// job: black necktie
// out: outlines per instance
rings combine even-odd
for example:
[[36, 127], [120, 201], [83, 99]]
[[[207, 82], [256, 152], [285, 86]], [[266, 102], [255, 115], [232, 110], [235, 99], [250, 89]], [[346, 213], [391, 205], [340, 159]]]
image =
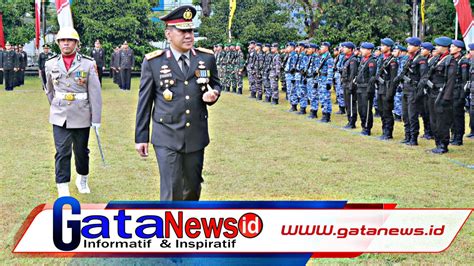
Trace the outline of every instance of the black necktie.
[[184, 54], [180, 56], [180, 59], [182, 63], [182, 70], [183, 74], [187, 75], [186, 74], [188, 73], [189, 69], [189, 67], [186, 62], [187, 57]]

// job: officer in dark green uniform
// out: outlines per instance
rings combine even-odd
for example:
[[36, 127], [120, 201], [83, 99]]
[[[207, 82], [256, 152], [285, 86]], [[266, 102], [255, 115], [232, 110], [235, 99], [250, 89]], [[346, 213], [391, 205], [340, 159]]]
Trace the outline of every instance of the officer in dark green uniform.
[[135, 140], [138, 153], [144, 157], [148, 156], [148, 144], [150, 136], [150, 121], [153, 120], [153, 130], [151, 138], [158, 162], [160, 175], [160, 200], [199, 200], [201, 191], [202, 173], [204, 158], [204, 149], [209, 143], [207, 106], [215, 103], [220, 95], [221, 87], [217, 72], [216, 61], [212, 50], [198, 48], [194, 49], [194, 27], [192, 20], [196, 13], [195, 7], [189, 5], [185, 5], [175, 9], [161, 19], [166, 23], [165, 35], [170, 43], [169, 49], [155, 51], [146, 55], [142, 65], [136, 120]]
[[17, 54], [13, 49], [12, 51], [12, 46], [7, 42], [5, 46], [6, 50], [3, 53], [2, 64], [1, 68], [4, 72], [5, 80], [5, 90], [8, 91], [12, 91], [14, 87], [14, 77], [19, 68], [19, 62]]

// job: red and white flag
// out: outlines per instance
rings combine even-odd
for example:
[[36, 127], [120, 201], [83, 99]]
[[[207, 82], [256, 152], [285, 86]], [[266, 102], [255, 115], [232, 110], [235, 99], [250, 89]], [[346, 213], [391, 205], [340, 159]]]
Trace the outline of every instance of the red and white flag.
[[71, 10], [69, 0], [55, 0], [57, 13], [58, 22], [60, 26], [60, 28], [67, 27], [73, 27], [72, 13]]
[[0, 13], [0, 47], [4, 48], [5, 47], [5, 43], [3, 27], [3, 15], [1, 11]]
[[40, 29], [41, 11], [41, 0], [35, 0], [35, 46], [38, 50], [39, 47], [40, 41]]
[[470, 2], [470, 0], [453, 0], [456, 10], [458, 17], [460, 28], [463, 36], [464, 42], [467, 45], [471, 43], [474, 43], [474, 23]]

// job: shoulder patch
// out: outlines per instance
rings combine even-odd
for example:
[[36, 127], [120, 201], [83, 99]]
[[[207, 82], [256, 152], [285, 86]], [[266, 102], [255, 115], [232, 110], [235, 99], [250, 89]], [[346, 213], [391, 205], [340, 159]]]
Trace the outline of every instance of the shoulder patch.
[[94, 59], [88, 56], [84, 55], [81, 54], [82, 58], [89, 59], [87, 60], [94, 61]]
[[214, 53], [212, 50], [200, 47], [196, 48], [195, 49], [201, 52], [206, 53], [213, 55]]
[[58, 54], [55, 55], [47, 58], [46, 61], [48, 61], [54, 58], [57, 58], [58, 56]]
[[164, 53], [164, 51], [162, 50], [156, 50], [152, 52], [145, 55], [146, 59], [149, 60], [153, 59], [154, 58], [158, 57]]

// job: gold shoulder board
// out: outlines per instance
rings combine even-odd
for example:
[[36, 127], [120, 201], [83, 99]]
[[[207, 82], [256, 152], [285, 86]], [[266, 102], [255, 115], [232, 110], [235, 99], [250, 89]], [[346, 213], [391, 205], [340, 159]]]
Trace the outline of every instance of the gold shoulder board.
[[200, 47], [199, 47], [195, 49], [201, 52], [210, 54], [214, 54], [214, 52], [212, 50]]
[[149, 60], [150, 60], [159, 56], [163, 54], [165, 52], [162, 50], [156, 50], [152, 52], [145, 55], [146, 59]]

